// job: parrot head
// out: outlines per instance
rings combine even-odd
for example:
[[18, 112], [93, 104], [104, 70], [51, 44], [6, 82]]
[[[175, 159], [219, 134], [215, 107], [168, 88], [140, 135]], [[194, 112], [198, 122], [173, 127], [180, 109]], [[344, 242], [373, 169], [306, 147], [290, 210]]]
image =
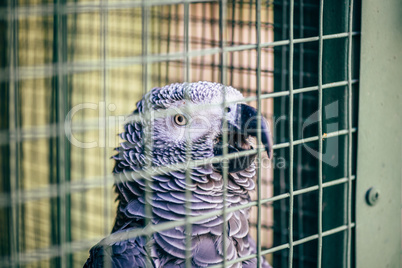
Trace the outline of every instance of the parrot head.
[[[153, 89], [145, 95], [142, 100], [137, 103], [137, 112], [140, 116], [143, 135], [143, 143], [152, 153], [151, 159], [153, 165], [162, 166], [186, 162], [186, 156], [191, 155], [192, 160], [205, 159], [222, 155], [224, 150], [224, 146], [227, 146], [227, 154], [233, 154], [228, 161], [228, 172], [235, 172], [246, 169], [254, 161], [256, 154], [241, 156], [240, 152], [256, 148], [256, 140], [257, 134], [261, 130], [261, 142], [270, 159], [272, 154], [272, 141], [268, 124], [255, 108], [242, 103], [243, 97], [239, 91], [232, 87], [210, 82], [198, 82], [194, 83], [177, 83]], [[214, 164], [214, 169], [222, 170], [222, 162]], [[227, 131], [223, 131], [224, 118], [226, 118]], [[223, 144], [223, 135], [227, 135], [227, 143]], [[227, 104], [225, 108], [222, 104], [225, 98]], [[258, 128], [258, 121], [260, 121], [260, 130]]]

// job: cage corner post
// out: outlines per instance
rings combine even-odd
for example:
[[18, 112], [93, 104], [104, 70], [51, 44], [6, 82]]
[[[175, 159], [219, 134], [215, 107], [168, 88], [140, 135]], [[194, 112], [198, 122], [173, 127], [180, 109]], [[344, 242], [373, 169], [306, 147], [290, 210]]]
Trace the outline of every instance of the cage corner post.
[[[402, 52], [401, 48], [402, 38], [402, 19], [400, 15], [402, 8], [402, 2], [396, 0], [382, 1], [367, 0], [362, 3], [362, 23], [360, 77], [358, 149], [356, 201], [356, 267], [400, 267], [401, 247], [401, 147], [401, 94], [402, 76], [400, 75], [402, 63]], [[366, 198], [368, 190], [373, 187], [378, 192], [377, 200], [371, 202]]]

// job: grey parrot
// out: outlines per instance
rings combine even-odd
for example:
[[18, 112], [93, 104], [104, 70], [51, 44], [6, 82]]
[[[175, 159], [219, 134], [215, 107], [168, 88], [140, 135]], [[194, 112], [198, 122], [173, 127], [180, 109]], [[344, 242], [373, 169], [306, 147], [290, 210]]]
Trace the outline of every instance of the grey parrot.
[[[256, 147], [255, 141], [258, 119], [261, 123], [261, 141], [270, 159], [272, 152], [272, 140], [267, 122], [254, 108], [242, 103], [243, 95], [233, 87], [211, 82], [197, 82], [195, 83], [177, 83], [154, 89], [147, 93], [137, 104], [137, 108], [133, 113], [139, 120], [126, 122], [125, 130], [120, 136], [123, 140], [114, 157], [116, 163], [113, 171], [116, 175], [115, 190], [117, 194], [118, 207], [115, 222], [111, 236], [117, 237], [142, 228], [147, 224], [157, 224], [184, 219], [186, 214], [186, 187], [191, 190], [190, 204], [192, 217], [223, 209], [223, 191], [222, 162], [218, 163], [207, 160], [223, 154], [223, 119], [226, 114], [228, 139], [227, 150], [229, 154], [242, 152]], [[185, 267], [186, 257], [186, 226], [178, 226], [171, 229], [157, 232], [147, 237], [143, 236], [125, 238], [121, 241], [106, 238], [92, 248], [88, 260], [83, 267]], [[191, 229], [191, 260], [191, 267], [205, 267], [221, 264], [223, 260], [223, 244], [226, 244], [226, 261], [234, 260], [256, 253], [256, 244], [249, 232], [249, 208], [226, 213], [226, 219], [219, 215], [194, 222]], [[251, 202], [249, 192], [255, 189], [256, 154], [244, 156], [236, 155], [227, 161], [228, 171], [226, 202], [227, 209]], [[148, 176], [139, 175], [156, 168], [175, 165], [187, 162], [187, 158], [191, 160], [205, 160], [203, 164], [189, 169], [170, 170], [162, 169], [161, 173]], [[252, 258], [235, 264], [230, 267], [257, 267], [257, 258]], [[227, 226], [226, 242], [223, 243], [223, 223]], [[191, 185], [186, 185], [186, 170], [191, 175]], [[151, 204], [151, 215], [145, 212], [145, 203]], [[265, 259], [261, 258], [261, 267], [271, 267]], [[147, 189], [147, 180], [153, 182], [148, 184], [151, 190], [149, 195], [144, 193]], [[222, 103], [224, 95], [228, 104], [224, 110]]]

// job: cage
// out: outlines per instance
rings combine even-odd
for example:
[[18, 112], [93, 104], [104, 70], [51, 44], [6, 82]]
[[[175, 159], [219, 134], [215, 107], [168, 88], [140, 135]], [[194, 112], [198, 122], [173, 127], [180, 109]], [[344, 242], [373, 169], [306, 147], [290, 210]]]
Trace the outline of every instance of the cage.
[[[241, 90], [246, 103], [257, 108], [270, 123], [274, 142], [274, 158], [268, 162], [261, 148], [247, 153], [259, 155], [255, 189], [246, 207], [251, 209], [250, 234], [256, 241], [256, 252], [241, 259], [227, 260], [216, 266], [227, 267], [242, 261], [262, 256], [274, 267], [365, 267], [398, 266], [401, 254], [400, 229], [400, 156], [395, 148], [401, 148], [399, 107], [400, 67], [401, 52], [398, 46], [402, 36], [397, 11], [401, 4], [393, 0], [383, 4], [374, 1], [294, 0], [272, 1], [250, 0], [121, 1], [109, 0], [10, 0], [0, 3], [0, 72], [1, 132], [0, 141], [2, 174], [0, 197], [1, 252], [0, 267], [81, 267], [88, 258], [90, 248], [111, 233], [116, 212], [112, 154], [121, 141], [117, 134], [123, 131], [123, 123], [140, 98], [153, 88], [177, 82], [215, 81]], [[132, 237], [147, 235], [178, 226], [190, 228], [197, 219], [226, 214], [239, 209], [225, 208], [212, 213], [137, 229], [130, 233]], [[378, 182], [374, 176], [390, 177], [389, 184]], [[228, 179], [227, 166], [223, 171], [224, 186]], [[369, 192], [376, 199], [370, 203]], [[189, 161], [191, 167], [201, 163]]]

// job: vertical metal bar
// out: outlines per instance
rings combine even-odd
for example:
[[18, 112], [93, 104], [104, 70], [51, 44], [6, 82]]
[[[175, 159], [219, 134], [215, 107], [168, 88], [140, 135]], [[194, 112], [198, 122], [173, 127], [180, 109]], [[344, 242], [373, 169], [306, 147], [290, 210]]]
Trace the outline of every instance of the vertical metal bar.
[[[348, 197], [349, 185], [346, 183], [344, 186], [342, 194], [343, 194], [343, 224], [347, 225], [348, 221]], [[343, 143], [343, 150], [344, 154], [342, 166], [343, 168], [342, 173], [343, 171], [343, 177], [348, 177], [348, 148], [349, 144], [345, 141], [349, 138], [346, 136]], [[345, 100], [343, 107], [346, 112], [343, 113], [343, 119], [345, 123], [345, 128], [347, 128], [349, 119], [348, 112], [349, 114], [348, 107], [348, 102], [347, 97], [349, 93], [348, 91], [348, 87], [346, 86], [343, 91], [343, 96]], [[348, 251], [347, 253], [348, 243], [348, 230], [343, 233], [343, 250], [342, 263], [346, 268], [347, 264], [347, 257]], [[347, 59], [344, 60], [345, 70], [344, 79], [346, 80], [348, 79], [347, 75], [348, 71], [348, 64]], [[345, 45], [345, 56], [348, 52], [348, 47], [349, 46]], [[344, 42], [349, 42], [346, 38]], [[344, 17], [347, 17], [346, 13]]]
[[[240, 23], [238, 26], [239, 32], [239, 40], [242, 40], [247, 38], [245, 36], [248, 31], [245, 31], [244, 28], [244, 23]], [[244, 15], [244, 9], [245, 11], [244, 5], [244, 1], [239, 1], [238, 6], [238, 10], [237, 8], [238, 14], [238, 18], [242, 19]], [[240, 85], [243, 85], [245, 79], [243, 75], [240, 75], [239, 82]], [[246, 93], [249, 93], [250, 89], [246, 90], [249, 91]], [[234, 41], [234, 35], [232, 38], [233, 38]], [[234, 9], [236, 6], [235, 4]], [[234, 2], [236, 2], [235, 0]]]
[[[304, 214], [303, 207], [303, 195], [297, 195], [298, 204], [297, 212], [298, 218], [298, 239], [304, 238], [303, 227], [303, 218]], [[302, 146], [297, 146], [297, 189], [302, 189], [302, 173], [303, 169], [302, 154]], [[303, 88], [304, 70], [304, 43], [300, 43], [299, 46], [299, 79], [298, 88]], [[303, 93], [298, 94], [298, 128], [298, 138], [300, 139], [303, 135], [302, 131], [303, 117]], [[304, 37], [304, 0], [299, 0], [299, 39]], [[298, 264], [300, 268], [304, 268], [304, 244], [298, 245]]]
[[18, 94], [18, 38], [17, 40], [18, 32], [16, 12], [17, 2], [16, 0], [8, 0], [8, 27], [7, 32], [8, 36], [9, 74], [9, 113], [10, 149], [10, 183], [11, 205], [11, 213], [10, 238], [11, 266], [14, 267], [19, 267], [19, 233], [19, 200], [20, 198], [18, 189], [19, 187], [19, 142], [21, 135], [19, 117], [17, 111], [17, 107], [19, 107]]
[[[100, 113], [102, 125], [103, 129], [100, 130], [102, 134], [99, 138], [104, 140], [99, 140], [99, 143], [103, 145], [103, 200], [104, 211], [103, 213], [104, 221], [104, 225], [103, 231], [105, 235], [109, 234], [111, 229], [109, 225], [109, 220], [111, 215], [109, 207], [110, 195], [110, 190], [108, 186], [108, 181], [107, 176], [109, 172], [108, 166], [108, 162], [109, 158], [108, 153], [109, 140], [108, 135], [109, 131], [108, 130], [108, 122], [107, 118], [108, 112], [109, 98], [107, 88], [108, 90], [108, 72], [106, 67], [107, 63], [107, 47], [108, 13], [107, 6], [108, 0], [101, 0], [100, 18], [100, 56], [102, 64], [101, 82], [102, 86], [101, 100], [102, 104], [100, 108]], [[103, 263], [104, 267], [111, 267], [111, 262], [107, 256], [104, 256]]]
[[[347, 225], [348, 221], [348, 184], [346, 183], [343, 188], [343, 193], [342, 191], [343, 199], [343, 224]], [[348, 235], [348, 231], [344, 231], [346, 232], [343, 232], [343, 248], [342, 263], [345, 268], [347, 265], [347, 259]], [[344, 147], [343, 168], [343, 177], [347, 178], [348, 176], [348, 143], [344, 142]], [[348, 114], [346, 111], [344, 114], [345, 118], [346, 116], [345, 121], [347, 125], [348, 116]], [[348, 94], [347, 87], [346, 87], [344, 91], [345, 95]], [[347, 105], [347, 100], [346, 102], [346, 107]], [[345, 79], [347, 80], [347, 76]]]
[[[286, 84], [286, 67], [287, 47], [282, 45], [281, 50], [281, 91], [287, 91]], [[287, 1], [282, 2], [282, 33], [281, 40], [287, 39], [287, 33], [286, 29], [287, 23]], [[285, 199], [280, 201], [281, 212], [280, 213], [281, 230], [288, 230], [286, 223], [286, 212], [287, 208]], [[286, 184], [286, 176], [285, 169], [280, 169], [280, 192], [281, 194], [287, 191]], [[285, 116], [286, 110], [286, 99], [281, 97], [280, 114]], [[283, 251], [280, 255], [280, 267], [286, 267], [286, 255], [287, 251]], [[281, 244], [285, 244], [287, 240], [285, 232], [280, 232]], [[281, 122], [280, 127], [280, 133], [285, 133], [285, 122]], [[285, 159], [286, 156], [285, 149], [279, 150], [281, 158]], [[285, 142], [284, 136], [283, 136], [280, 142]]]
[[[226, 81], [227, 77], [226, 72], [226, 68], [227, 52], [225, 51], [226, 43], [226, 31], [227, 25], [226, 20], [227, 4], [227, 0], [223, 0], [219, 2], [219, 26], [220, 30], [219, 34], [221, 53], [221, 60], [220, 58], [221, 68], [221, 82], [223, 85], [223, 100], [222, 104], [223, 110], [223, 127], [222, 143], [225, 145], [228, 143], [227, 122], [227, 116], [225, 112], [226, 102]], [[227, 161], [223, 161], [223, 167], [222, 172], [223, 178], [223, 210], [222, 214], [223, 220], [222, 250], [223, 254], [223, 258], [222, 267], [226, 267], [227, 258], [226, 241], [227, 237], [226, 206], [227, 206], [226, 199], [227, 195], [228, 173], [228, 165]], [[227, 146], [224, 146], [223, 149], [223, 159], [227, 158], [228, 150]]]
[[[236, 1], [232, 1], [231, 9], [232, 7], [231, 14], [231, 39], [230, 46], [232, 46], [236, 43], [234, 43], [235, 37], [235, 28], [236, 30], [235, 24], [236, 6]], [[234, 53], [232, 53], [231, 52], [229, 61], [230, 71], [230, 81], [227, 81], [231, 84], [229, 85], [233, 85], [234, 69]]]
[[[156, 26], [156, 31], [158, 40], [157, 43], [157, 49], [156, 53], [159, 54], [163, 53], [162, 52], [162, 34], [164, 31], [164, 29], [162, 25], [162, 22], [164, 22], [163, 6], [158, 6], [156, 7], [157, 11], [157, 16], [158, 20]], [[157, 84], [160, 85], [162, 84], [162, 68], [163, 62], [158, 62], [157, 65], [158, 69], [157, 73], [158, 75], [158, 79]]]
[[[149, 23], [150, 7], [146, 4], [146, 0], [142, 0], [142, 29], [141, 33], [142, 47], [142, 55], [146, 59], [142, 65], [142, 73], [143, 95], [147, 93], [150, 84], [149, 73], [149, 65], [148, 61], [146, 57], [149, 53]], [[144, 141], [145, 145], [144, 148], [145, 164], [144, 168], [147, 169], [151, 167], [152, 147], [153, 145], [152, 140], [153, 126], [153, 122], [149, 125], [144, 127]], [[145, 182], [145, 226], [152, 225], [152, 204], [150, 204], [152, 197], [152, 190], [151, 186], [152, 182], [152, 177], [144, 178]], [[145, 120], [152, 122], [152, 113], [151, 109], [145, 108]], [[151, 262], [148, 258], [151, 254], [150, 252], [150, 248], [147, 248], [147, 258], [147, 262]], [[151, 235], [146, 235], [146, 242], [148, 243]]]
[[[219, 71], [217, 72], [214, 71], [220, 67], [212, 62], [212, 63], [207, 64], [211, 67], [211, 77], [212, 81], [218, 80], [219, 82]], [[210, 4], [209, 7], [209, 22], [212, 24], [214, 20], [214, 14], [216, 7], [216, 5], [214, 4]], [[216, 27], [211, 27], [211, 36], [216, 36]], [[213, 58], [215, 62], [215, 55]], [[201, 42], [204, 43], [205, 43], [205, 41]], [[218, 73], [217, 77], [216, 74], [216, 73]], [[220, 32], [220, 27], [219, 30]], [[219, 33], [218, 34], [219, 36]]]
[[[23, 239], [22, 245], [24, 245], [20, 250], [25, 250], [25, 246], [28, 243], [32, 243], [33, 248], [40, 248], [40, 240], [43, 235], [41, 232], [41, 224], [36, 224], [32, 229], [32, 230], [27, 232], [26, 227], [25, 229], [26, 216], [29, 212], [27, 213], [26, 209], [26, 205], [23, 205], [21, 211], [21, 215], [23, 215], [21, 222], [21, 226], [24, 226], [20, 234]], [[29, 116], [24, 116], [24, 121], [26, 120], [33, 125], [38, 125], [38, 114], [34, 112], [30, 112]], [[28, 32], [30, 32], [33, 30], [29, 19], [25, 19], [21, 21], [20, 27], [24, 29]], [[34, 208], [29, 208], [30, 211], [32, 209], [31, 213], [38, 219], [46, 216], [41, 213], [43, 211], [36, 207]], [[38, 100], [36, 96], [32, 96], [30, 105], [33, 107], [38, 107]], [[33, 83], [32, 88], [38, 88], [39, 86], [38, 80], [34, 80]], [[37, 157], [37, 151], [32, 151], [30, 153], [33, 160]], [[30, 232], [34, 233], [33, 234], [33, 239], [28, 239], [26, 234]], [[43, 21], [43, 26], [45, 30], [47, 28], [48, 22]], [[43, 49], [47, 50], [46, 43], [48, 42], [44, 42], [44, 47]], [[28, 53], [32, 53], [27, 46], [27, 48], [25, 48]], [[24, 187], [22, 182], [21, 187]]]
[[[168, 12], [167, 21], [168, 19], [167, 26], [167, 32], [166, 49], [166, 53], [170, 53], [171, 43], [172, 38], [173, 40], [172, 33], [172, 10], [173, 10], [171, 5], [169, 5], [168, 8]], [[168, 84], [169, 82], [169, 64], [167, 61], [165, 64], [165, 73], [166, 75], [165, 80], [165, 84]]]
[[[204, 80], [205, 59], [205, 57], [201, 57], [200, 62], [199, 71], [199, 75], [198, 77], [199, 79]], [[205, 46], [206, 32], [207, 32], [206, 28], [208, 27], [202, 27], [201, 34], [201, 50], [204, 50]], [[201, 3], [202, 7], [201, 17], [205, 19], [207, 15], [207, 11], [206, 10], [207, 5], [211, 5], [212, 7], [212, 4], [205, 3]]]
[[[76, 231], [79, 231], [79, 236], [84, 238], [92, 223], [88, 222], [87, 218], [85, 216], [88, 212], [88, 204], [85, 191], [79, 195], [81, 196], [79, 198], [80, 207], [78, 216], [79, 218]], [[78, 161], [79, 175], [80, 173], [79, 179], [80, 183], [84, 184], [85, 180], [86, 165], [85, 160], [87, 157], [85, 149], [81, 149], [80, 152]], [[71, 40], [76, 40], [77, 34], [77, 30], [78, 18], [80, 17], [76, 12], [68, 18], [71, 19], [71, 23], [69, 26], [69, 34]], [[69, 47], [67, 47], [70, 57], [74, 58], [76, 47], [74, 44]], [[69, 91], [71, 94], [71, 100], [74, 94], [72, 89], [74, 86], [72, 82], [68, 85]], [[81, 119], [82, 121], [85, 117], [85, 111], [84, 109], [80, 115], [75, 115]], [[43, 27], [47, 27], [48, 21], [43, 21]], [[79, 95], [82, 103], [83, 102], [82, 93]], [[71, 102], [70, 100], [68, 108], [72, 107], [71, 106]], [[79, 0], [74, 0], [75, 5]], [[65, 119], [71, 121], [71, 117]], [[78, 98], [77, 94], [74, 95]], [[70, 137], [67, 138], [70, 140]], [[73, 255], [70, 256], [73, 258]], [[70, 178], [71, 181], [71, 175]]]
[[181, 42], [177, 41], [179, 36], [180, 30], [180, 22], [179, 9], [179, 5], [175, 5], [175, 13], [173, 17], [174, 17], [175, 21], [174, 20], [175, 31], [176, 35], [174, 39], [175, 49], [174, 51], [179, 51], [180, 49], [180, 43]]
[[[141, 32], [142, 50], [142, 56], [146, 57], [148, 54], [148, 37], [149, 39], [148, 32], [148, 26], [149, 8], [146, 4], [145, 0], [142, 0], [142, 14], [141, 12], [142, 18], [142, 28]], [[148, 69], [149, 69], [147, 58], [144, 59], [147, 59], [143, 62], [142, 67], [142, 92], [144, 96], [147, 93], [149, 85]], [[147, 201], [146, 203], [145, 209], [146, 215], [150, 216], [151, 212], [150, 208], [147, 204]], [[149, 219], [150, 218], [146, 217], [145, 218], [146, 226], [149, 222]], [[151, 139], [149, 137], [145, 137], [147, 141]], [[148, 191], [145, 191], [145, 195], [147, 198], [147, 195]], [[148, 114], [151, 111], [146, 111], [144, 112]], [[146, 157], [146, 153], [150, 153], [145, 151], [145, 155]], [[149, 134], [150, 133], [145, 133], [146, 135], [145, 136]], [[144, 147], [147, 148], [147, 146]]]
[[59, 178], [57, 187], [58, 195], [58, 215], [59, 237], [60, 261], [61, 267], [70, 267], [69, 258], [67, 258], [67, 251], [66, 247], [67, 237], [67, 201], [65, 185], [66, 185], [66, 160], [66, 143], [64, 125], [63, 123], [65, 119], [66, 102], [68, 97], [67, 86], [67, 82], [65, 72], [64, 61], [66, 50], [65, 51], [66, 45], [63, 38], [66, 34], [66, 29], [65, 20], [58, 10], [62, 10], [62, 0], [56, 0], [56, 9], [55, 20], [57, 32], [56, 38], [57, 50], [57, 93], [58, 113], [57, 123], [59, 123], [57, 128], [58, 144], [57, 142], [58, 152], [58, 176]]
[[[249, 59], [248, 62], [247, 69], [252, 69], [254, 61], [253, 60], [253, 55], [251, 50], [247, 50], [247, 58]], [[248, 31], [247, 29], [248, 35], [248, 40], [250, 40], [250, 42], [253, 42], [253, 28], [252, 23], [248, 23]], [[253, 16], [252, 1], [245, 1], [248, 6], [248, 16], [250, 20], [251, 20]], [[248, 75], [247, 77], [248, 79], [247, 84], [251, 84], [252, 79], [251, 75]], [[252, 92], [252, 91], [249, 87], [247, 90], [247, 95], [250, 96]]]
[[319, 150], [318, 157], [319, 155], [318, 164], [318, 193], [319, 197], [318, 204], [318, 248], [317, 267], [320, 268], [322, 264], [322, 212], [323, 200], [322, 163], [322, 149], [323, 145], [322, 136], [322, 74], [323, 42], [323, 7], [324, 3], [323, 0], [320, 0], [319, 21], [319, 48], [318, 71], [318, 133], [318, 140]]
[[[345, 112], [342, 114], [343, 118], [344, 126], [346, 128], [348, 127], [349, 115], [348, 99], [347, 97], [349, 93], [348, 91], [348, 87], [344, 87], [343, 92], [340, 92], [339, 98], [344, 98], [345, 100], [342, 104]], [[349, 210], [348, 212], [349, 198], [349, 184], [345, 184], [343, 190], [343, 218], [343, 222], [346, 226], [348, 223], [348, 218]], [[343, 168], [342, 172], [344, 177], [348, 177], [349, 160], [348, 157], [348, 150], [349, 145], [347, 136], [345, 136], [343, 140], [343, 149], [344, 154], [342, 166]], [[343, 46], [345, 46], [344, 55], [342, 59], [342, 66], [344, 66], [344, 72], [342, 73], [342, 77], [344, 80], [348, 80], [348, 44], [349, 40], [345, 38]], [[342, 265], [347, 266], [348, 252], [348, 242], [349, 230], [343, 232], [343, 248]], [[347, 31], [349, 21], [348, 11], [349, 13], [348, 3], [345, 2], [342, 6], [343, 21], [342, 22], [342, 31]]]
[[348, 197], [347, 202], [348, 206], [347, 225], [348, 226], [347, 233], [347, 267], [350, 268], [351, 266], [351, 235], [352, 231], [351, 227], [352, 223], [352, 144], [352, 107], [352, 41], [353, 19], [353, 0], [350, 0], [349, 9], [349, 25], [348, 48], [348, 185]]
[[[257, 188], [257, 267], [261, 267], [261, 221], [262, 215], [261, 209], [262, 189], [262, 181], [261, 174], [262, 176], [261, 167], [261, 146], [259, 146], [261, 139], [261, 131], [259, 131], [257, 133]], [[257, 78], [257, 106], [258, 116], [261, 116], [262, 105], [261, 102], [261, 0], [256, 0], [256, 20], [257, 54], [256, 62], [257, 68], [256, 72]], [[257, 129], [261, 130], [261, 117], [257, 121]]]
[[[191, 169], [187, 167], [186, 172], [186, 187], [185, 191], [186, 203], [186, 214], [185, 219], [186, 223], [185, 227], [186, 233], [186, 249], [185, 253], [186, 259], [185, 264], [186, 268], [191, 268], [192, 264], [191, 260], [192, 254], [191, 250], [192, 246], [192, 235], [191, 237], [192, 230], [192, 226], [189, 221], [191, 213], [191, 205], [192, 193], [190, 189], [190, 186], [192, 182], [191, 177]], [[185, 60], [184, 71], [184, 78], [185, 82], [190, 82], [190, 59], [188, 55], [189, 49], [189, 2], [185, 1], [184, 4], [184, 21], [184, 56]], [[186, 135], [186, 144], [187, 142], [186, 151], [186, 161], [191, 161], [192, 142], [190, 138], [190, 135]], [[190, 99], [188, 85], [185, 89], [185, 99]], [[186, 105], [185, 109], [189, 108]], [[189, 101], [185, 103], [190, 103]]]
[[[146, 0], [142, 0], [142, 29], [141, 33], [142, 47], [142, 56], [147, 56], [149, 52], [148, 50], [149, 42], [148, 23], [149, 25], [149, 13], [150, 13], [149, 9], [150, 7], [146, 4]], [[142, 73], [143, 91], [143, 95], [147, 93], [149, 85], [149, 64], [146, 57], [146, 59], [142, 65]]]
[[190, 49], [189, 36], [189, 32], [190, 18], [189, 20], [190, 15], [190, 11], [189, 7], [190, 5], [188, 1], [185, 1], [184, 4], [184, 52], [185, 65], [184, 72], [184, 78], [186, 82], [190, 82], [190, 60], [189, 53], [188, 55]]
[[294, 156], [293, 133], [293, 103], [294, 99], [293, 94], [293, 62], [294, 46], [293, 39], [294, 35], [293, 31], [294, 15], [294, 0], [290, 0], [290, 5], [289, 31], [289, 116], [288, 114], [289, 120], [289, 238], [289, 248], [288, 267], [291, 268], [293, 263], [293, 206], [294, 202], [293, 185], [293, 160]]
[[102, 89], [102, 96], [101, 98], [104, 105], [102, 108], [101, 120], [103, 123], [103, 133], [102, 138], [104, 139], [103, 146], [104, 144], [103, 153], [103, 174], [104, 178], [103, 183], [104, 187], [103, 191], [104, 203], [104, 234], [107, 235], [110, 231], [109, 220], [111, 215], [109, 207], [110, 195], [110, 190], [108, 187], [108, 182], [107, 175], [109, 174], [108, 163], [109, 158], [108, 145], [109, 147], [108, 140], [109, 142], [108, 135], [109, 131], [108, 130], [108, 119], [107, 121], [109, 99], [108, 88], [108, 72], [106, 67], [107, 63], [107, 52], [108, 48], [107, 45], [108, 23], [108, 11], [106, 6], [109, 0], [101, 0], [100, 21], [100, 41], [101, 45], [100, 50], [100, 56], [102, 64], [102, 73], [101, 77]]

